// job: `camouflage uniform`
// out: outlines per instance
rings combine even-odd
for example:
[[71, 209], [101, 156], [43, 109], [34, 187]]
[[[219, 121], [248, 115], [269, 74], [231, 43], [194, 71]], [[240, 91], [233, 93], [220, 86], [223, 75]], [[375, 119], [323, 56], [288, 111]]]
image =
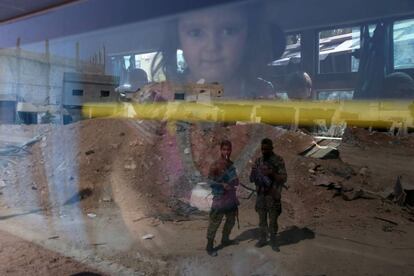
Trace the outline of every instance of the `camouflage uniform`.
[[[256, 186], [257, 196], [255, 209], [259, 216], [260, 241], [265, 242], [268, 234], [270, 232], [271, 242], [275, 242], [276, 235], [278, 230], [278, 225], [277, 220], [282, 211], [281, 202], [281, 190], [284, 183], [277, 183], [275, 180], [275, 175], [286, 179], [286, 171], [284, 162], [282, 158], [275, 154], [273, 154], [267, 158], [261, 157], [256, 160], [252, 168], [250, 176], [250, 181], [255, 183]], [[269, 225], [268, 222], [268, 217], [269, 219]]]
[[228, 240], [232, 229], [234, 227], [238, 210], [235, 208], [234, 210], [226, 211], [227, 212], [222, 212], [215, 210], [211, 210], [209, 217], [209, 224], [207, 232], [207, 239], [210, 240], [214, 241], [215, 236], [224, 216], [226, 217], [224, 227], [223, 225], [222, 239], [224, 240]]
[[[208, 242], [213, 243], [217, 231], [224, 216], [226, 217], [222, 235], [222, 242], [228, 242], [231, 231], [235, 224], [239, 202], [236, 195], [236, 187], [239, 183], [236, 171], [232, 161], [221, 158], [210, 166], [209, 177], [209, 183], [212, 189], [213, 201], [209, 218], [209, 224], [207, 232], [207, 236]], [[229, 186], [226, 190], [221, 183], [227, 183]]]

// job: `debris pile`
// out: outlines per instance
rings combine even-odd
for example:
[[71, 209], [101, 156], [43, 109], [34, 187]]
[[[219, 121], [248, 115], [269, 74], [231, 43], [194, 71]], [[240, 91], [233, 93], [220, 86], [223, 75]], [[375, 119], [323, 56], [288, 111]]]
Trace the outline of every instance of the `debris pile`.
[[[99, 207], [117, 204], [124, 210], [132, 212], [139, 210], [144, 214], [165, 221], [184, 220], [206, 214], [198, 210], [207, 211], [211, 200], [208, 189], [199, 183], [205, 182], [210, 164], [219, 156], [219, 145], [224, 138], [233, 142], [232, 156], [242, 184], [238, 191], [240, 198], [249, 202], [254, 188], [249, 179], [251, 162], [260, 155], [260, 141], [267, 136], [275, 142], [275, 151], [284, 158], [288, 172], [288, 185], [293, 188], [288, 192], [298, 196], [300, 203], [309, 206], [309, 210], [329, 208], [329, 204], [337, 197], [350, 201], [358, 199], [390, 199], [399, 204], [412, 205], [413, 195], [408, 183], [413, 183], [414, 173], [411, 168], [414, 154], [414, 136], [396, 137], [383, 134], [373, 134], [368, 131], [354, 128], [347, 130], [342, 142], [336, 139], [316, 138], [299, 131], [295, 132], [267, 125], [246, 124], [242, 125], [171, 123], [162, 124], [143, 121], [106, 119], [83, 121], [64, 126], [49, 125], [45, 126], [25, 126], [34, 137], [44, 137], [31, 143], [31, 155], [25, 155], [21, 162], [6, 166], [0, 166], [0, 192], [17, 201], [7, 203], [10, 207], [30, 204], [46, 209], [56, 206], [80, 204], [86, 214]], [[317, 187], [325, 187], [328, 191], [324, 193]], [[400, 185], [394, 188], [398, 176]]]

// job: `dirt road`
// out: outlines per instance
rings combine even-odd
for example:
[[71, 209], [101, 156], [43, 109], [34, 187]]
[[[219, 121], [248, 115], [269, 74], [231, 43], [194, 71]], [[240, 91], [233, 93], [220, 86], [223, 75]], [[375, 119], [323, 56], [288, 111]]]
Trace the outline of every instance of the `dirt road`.
[[[308, 135], [267, 126], [236, 125], [227, 127], [191, 129], [191, 135], [186, 135], [185, 131], [167, 125], [164, 132], [147, 128], [145, 123], [136, 128], [136, 122], [113, 120], [90, 120], [67, 126], [15, 126], [7, 131], [21, 140], [43, 134], [40, 141], [20, 154], [0, 160], [0, 222], [1, 274], [8, 275], [65, 275], [86, 270], [98, 271], [108, 275], [414, 275], [414, 216], [410, 208], [399, 206], [388, 200], [361, 198], [347, 202], [336, 190], [315, 185], [321, 177], [349, 190], [365, 189], [380, 193], [392, 188], [398, 175], [404, 175], [404, 179], [411, 182], [414, 146], [412, 137], [401, 138], [376, 135], [373, 144], [371, 134], [363, 132], [355, 134], [339, 148], [341, 159], [326, 160], [314, 159], [299, 155], [314, 139]], [[283, 193], [283, 211], [280, 219], [279, 240], [281, 252], [276, 254], [268, 247], [258, 249], [254, 247], [257, 236], [257, 215], [254, 210], [254, 196], [240, 201], [240, 230], [236, 226], [232, 235], [240, 244], [218, 250], [219, 257], [211, 258], [204, 252], [208, 213], [185, 213], [192, 210], [187, 204], [193, 183], [204, 177], [209, 164], [217, 155], [219, 141], [224, 138], [234, 141], [233, 159], [238, 167], [241, 181], [248, 185], [249, 164], [259, 153], [254, 143], [259, 143], [261, 136], [271, 137], [275, 142], [275, 151], [285, 158], [290, 189]], [[238, 195], [245, 198], [249, 193], [240, 187]], [[149, 239], [141, 239], [148, 234], [154, 236]]]

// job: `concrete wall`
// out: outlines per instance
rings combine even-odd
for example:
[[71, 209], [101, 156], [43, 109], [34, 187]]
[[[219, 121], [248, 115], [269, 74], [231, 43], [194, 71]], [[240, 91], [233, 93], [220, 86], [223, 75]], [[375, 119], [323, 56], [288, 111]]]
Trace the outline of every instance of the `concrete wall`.
[[[64, 76], [63, 98], [62, 103], [65, 106], [80, 106], [86, 102], [113, 102], [117, 100], [117, 94], [114, 89], [119, 85], [119, 80], [115, 77], [103, 75], [82, 74], [76, 73], [65, 73]], [[80, 92], [81, 94], [74, 93], [74, 91]]]
[[23, 101], [38, 104], [61, 104], [63, 88], [63, 76], [65, 72], [78, 72], [96, 74], [104, 74], [104, 66], [99, 64], [91, 64], [73, 59], [50, 56], [43, 54], [29, 52], [18, 49], [0, 49], [0, 95], [15, 95], [19, 101]]
[[15, 118], [16, 112], [16, 102], [14, 101], [1, 101], [0, 99], [0, 124], [12, 124], [15, 122], [16, 116]]

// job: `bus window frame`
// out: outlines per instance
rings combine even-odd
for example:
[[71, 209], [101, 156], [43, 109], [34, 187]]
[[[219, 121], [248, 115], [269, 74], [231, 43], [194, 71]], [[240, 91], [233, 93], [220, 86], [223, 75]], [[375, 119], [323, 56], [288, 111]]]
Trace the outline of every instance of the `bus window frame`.
[[[383, 23], [385, 24], [387, 28], [390, 28], [388, 60], [386, 62], [386, 72], [404, 72], [414, 77], [414, 68], [395, 69], [394, 48], [394, 24], [399, 21], [410, 20], [414, 20], [414, 13], [409, 15], [388, 17], [374, 20], [356, 22], [347, 24], [332, 25], [308, 30], [313, 31], [316, 38], [316, 46], [317, 52], [314, 58], [315, 63], [313, 64], [314, 76], [314, 91], [323, 90], [336, 89], [340, 90], [355, 89], [359, 72], [334, 73], [320, 73], [319, 50], [319, 35], [321, 31], [343, 28], [350, 28], [359, 27], [362, 32], [363, 26], [368, 25]], [[302, 47], [302, 52], [305, 47]], [[301, 63], [304, 63], [303, 59]], [[360, 39], [362, 39], [361, 35]], [[301, 53], [302, 57], [303, 53]]]
[[414, 22], [414, 13], [410, 15], [407, 15], [393, 18], [391, 25], [392, 29], [391, 36], [390, 36], [392, 40], [391, 47], [391, 52], [390, 56], [392, 60], [391, 67], [394, 73], [395, 72], [403, 72], [408, 74], [414, 77], [414, 66], [411, 68], [397, 69], [395, 68], [394, 57], [394, 26], [396, 22], [400, 21], [409, 20], [413, 20]]

